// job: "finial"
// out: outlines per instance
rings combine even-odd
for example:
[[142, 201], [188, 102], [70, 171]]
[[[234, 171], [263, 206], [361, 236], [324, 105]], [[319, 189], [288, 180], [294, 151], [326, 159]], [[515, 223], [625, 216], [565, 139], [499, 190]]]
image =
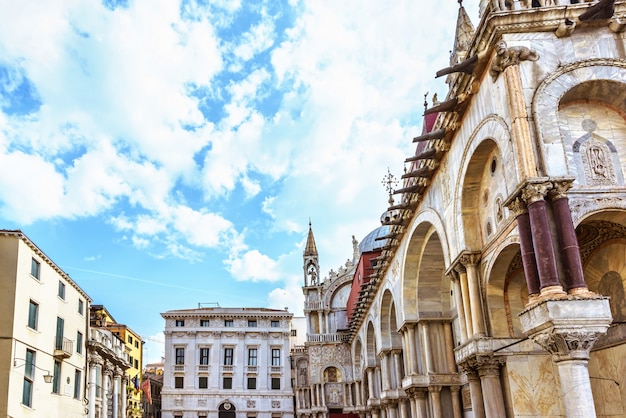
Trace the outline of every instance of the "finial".
[[391, 207], [394, 203], [393, 196], [394, 186], [398, 185], [398, 182], [394, 176], [390, 171], [388, 167], [388, 173], [383, 177], [382, 182], [382, 183], [385, 187], [385, 188], [389, 195], [389, 203]]
[[309, 228], [313, 227], [312, 226], [311, 219], [309, 216]]
[[428, 90], [424, 95], [424, 106], [425, 110], [428, 109], [428, 104], [427, 97], [429, 93]]

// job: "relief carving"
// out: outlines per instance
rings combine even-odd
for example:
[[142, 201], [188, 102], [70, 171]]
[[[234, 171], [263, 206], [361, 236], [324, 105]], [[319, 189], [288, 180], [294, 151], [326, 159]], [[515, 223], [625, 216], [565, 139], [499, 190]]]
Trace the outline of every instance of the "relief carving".
[[496, 46], [496, 55], [489, 69], [489, 73], [492, 77], [494, 82], [496, 81], [500, 73], [510, 66], [517, 65], [523, 61], [536, 61], [539, 59], [539, 55], [534, 51], [526, 47], [507, 47], [506, 41], [500, 41]]

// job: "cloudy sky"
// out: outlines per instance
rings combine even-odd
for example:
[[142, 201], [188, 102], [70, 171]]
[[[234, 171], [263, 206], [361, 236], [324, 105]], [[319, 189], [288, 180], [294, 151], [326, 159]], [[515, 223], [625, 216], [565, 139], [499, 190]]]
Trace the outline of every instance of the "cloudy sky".
[[[377, 226], [388, 199], [381, 181], [389, 169], [397, 178], [403, 173], [403, 161], [415, 151], [411, 139], [420, 132], [425, 92], [445, 97], [447, 86], [433, 75], [448, 64], [458, 10], [458, 1], [374, 0], [45, 0], [0, 1], [0, 229], [20, 229], [100, 304], [105, 304], [118, 322], [127, 324], [146, 339], [146, 360], [160, 359], [161, 312], [218, 302], [220, 306], [284, 307], [301, 316], [302, 250], [311, 219], [324, 274], [342, 265], [352, 254], [352, 234], [358, 241]], [[464, 2], [473, 23], [478, 23], [478, 0]]]

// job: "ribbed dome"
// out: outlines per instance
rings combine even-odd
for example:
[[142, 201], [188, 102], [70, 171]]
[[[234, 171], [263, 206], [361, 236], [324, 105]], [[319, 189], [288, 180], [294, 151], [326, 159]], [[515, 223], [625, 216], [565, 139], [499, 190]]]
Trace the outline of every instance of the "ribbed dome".
[[386, 236], [390, 231], [390, 226], [384, 225], [369, 233], [359, 244], [359, 250], [360, 254], [374, 251], [379, 249], [385, 245], [386, 241], [385, 239], [381, 240], [376, 240], [376, 238]]

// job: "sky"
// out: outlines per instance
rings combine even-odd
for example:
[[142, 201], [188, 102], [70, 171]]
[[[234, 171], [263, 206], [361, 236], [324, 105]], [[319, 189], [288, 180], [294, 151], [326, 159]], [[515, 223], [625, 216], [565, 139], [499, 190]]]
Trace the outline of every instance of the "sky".
[[[404, 172], [404, 160], [415, 152], [412, 138], [421, 133], [424, 95], [446, 97], [447, 85], [434, 74], [448, 65], [459, 5], [457, 1], [293, 0], [0, 0], [0, 229], [20, 229], [91, 297], [94, 304], [104, 304], [117, 322], [126, 324], [145, 339], [144, 364], [161, 360], [164, 322], [159, 313], [202, 306], [287, 308], [296, 315], [302, 315], [303, 249], [311, 221], [324, 277], [352, 257], [352, 235], [359, 241], [380, 224], [379, 218], [389, 205], [383, 179], [388, 170], [398, 179]], [[463, 3], [474, 24], [478, 24], [478, 0]]]

